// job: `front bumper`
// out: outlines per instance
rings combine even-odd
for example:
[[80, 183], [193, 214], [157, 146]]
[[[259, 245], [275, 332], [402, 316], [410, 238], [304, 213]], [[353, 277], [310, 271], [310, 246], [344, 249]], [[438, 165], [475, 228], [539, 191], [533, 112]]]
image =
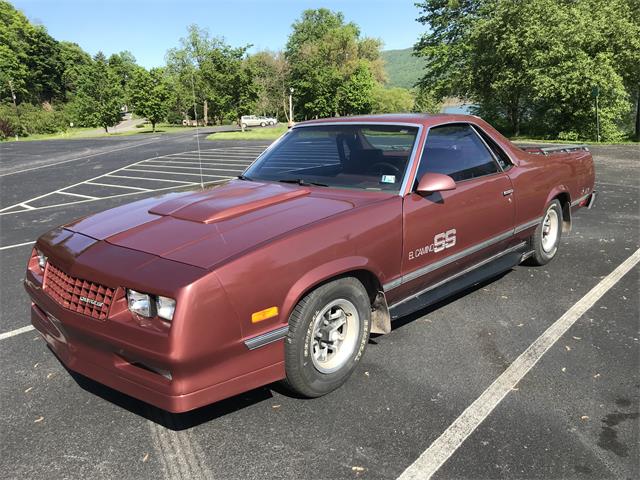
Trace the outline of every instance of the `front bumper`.
[[284, 378], [283, 352], [278, 351], [281, 345], [268, 346], [253, 352], [248, 350], [241, 338], [225, 345], [211, 345], [209, 357], [194, 359], [177, 353], [167, 336], [159, 332], [154, 332], [137, 324], [106, 320], [99, 320], [67, 310], [53, 300], [27, 275], [24, 286], [32, 299], [31, 312], [31, 323], [43, 337], [50, 348], [66, 368], [128, 395], [170, 412], [179, 413], [195, 409]]

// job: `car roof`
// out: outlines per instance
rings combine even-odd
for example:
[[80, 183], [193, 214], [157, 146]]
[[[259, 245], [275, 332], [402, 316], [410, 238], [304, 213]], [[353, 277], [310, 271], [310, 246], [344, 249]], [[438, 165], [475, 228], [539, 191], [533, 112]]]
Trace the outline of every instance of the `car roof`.
[[437, 114], [415, 113], [396, 113], [392, 114], [385, 114], [367, 115], [327, 118], [311, 120], [297, 123], [296, 126], [315, 125], [330, 123], [369, 123], [412, 124], [427, 126], [443, 123], [452, 122], [476, 122], [479, 118], [473, 115], [455, 114]]

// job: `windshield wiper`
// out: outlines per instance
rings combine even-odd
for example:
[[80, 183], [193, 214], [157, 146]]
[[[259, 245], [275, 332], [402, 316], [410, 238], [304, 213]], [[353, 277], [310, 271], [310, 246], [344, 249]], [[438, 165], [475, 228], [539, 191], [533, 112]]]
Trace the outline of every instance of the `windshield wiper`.
[[307, 181], [301, 178], [297, 178], [299, 179], [281, 179], [277, 181], [279, 182], [286, 183], [290, 183], [297, 184], [301, 186], [308, 186], [310, 185], [324, 187], [328, 187], [329, 185], [321, 183]]
[[239, 175], [237, 178], [241, 180], [250, 181], [252, 181], [252, 179], [245, 175]]

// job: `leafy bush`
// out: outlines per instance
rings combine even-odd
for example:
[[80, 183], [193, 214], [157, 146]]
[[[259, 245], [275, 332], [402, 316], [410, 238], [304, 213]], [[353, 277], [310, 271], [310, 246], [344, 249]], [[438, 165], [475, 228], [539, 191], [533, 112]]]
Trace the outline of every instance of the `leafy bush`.
[[9, 119], [4, 118], [0, 118], [0, 140], [4, 140], [15, 136], [17, 131], [16, 125]]
[[579, 136], [578, 132], [572, 131], [562, 131], [558, 133], [557, 138], [558, 140], [569, 141], [578, 141], [580, 138], [580, 134]]
[[48, 105], [46, 107], [23, 103], [18, 105], [17, 112], [13, 105], [5, 104], [0, 105], [0, 131], [1, 129], [0, 138], [5, 139], [16, 134], [20, 136], [27, 136], [33, 134], [51, 134], [66, 131], [69, 123], [67, 116], [63, 108], [54, 108]]

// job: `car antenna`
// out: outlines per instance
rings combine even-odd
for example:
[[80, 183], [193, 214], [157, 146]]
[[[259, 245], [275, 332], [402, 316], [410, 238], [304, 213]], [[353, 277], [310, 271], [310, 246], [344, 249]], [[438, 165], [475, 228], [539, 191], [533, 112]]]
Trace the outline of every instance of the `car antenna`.
[[202, 190], [204, 190], [204, 186], [202, 164], [201, 159], [199, 139], [199, 130], [198, 123], [197, 108], [195, 92], [195, 87], [193, 73], [191, 74], [192, 92], [193, 100], [194, 114], [196, 125], [196, 136], [198, 157], [200, 173], [200, 185]]

